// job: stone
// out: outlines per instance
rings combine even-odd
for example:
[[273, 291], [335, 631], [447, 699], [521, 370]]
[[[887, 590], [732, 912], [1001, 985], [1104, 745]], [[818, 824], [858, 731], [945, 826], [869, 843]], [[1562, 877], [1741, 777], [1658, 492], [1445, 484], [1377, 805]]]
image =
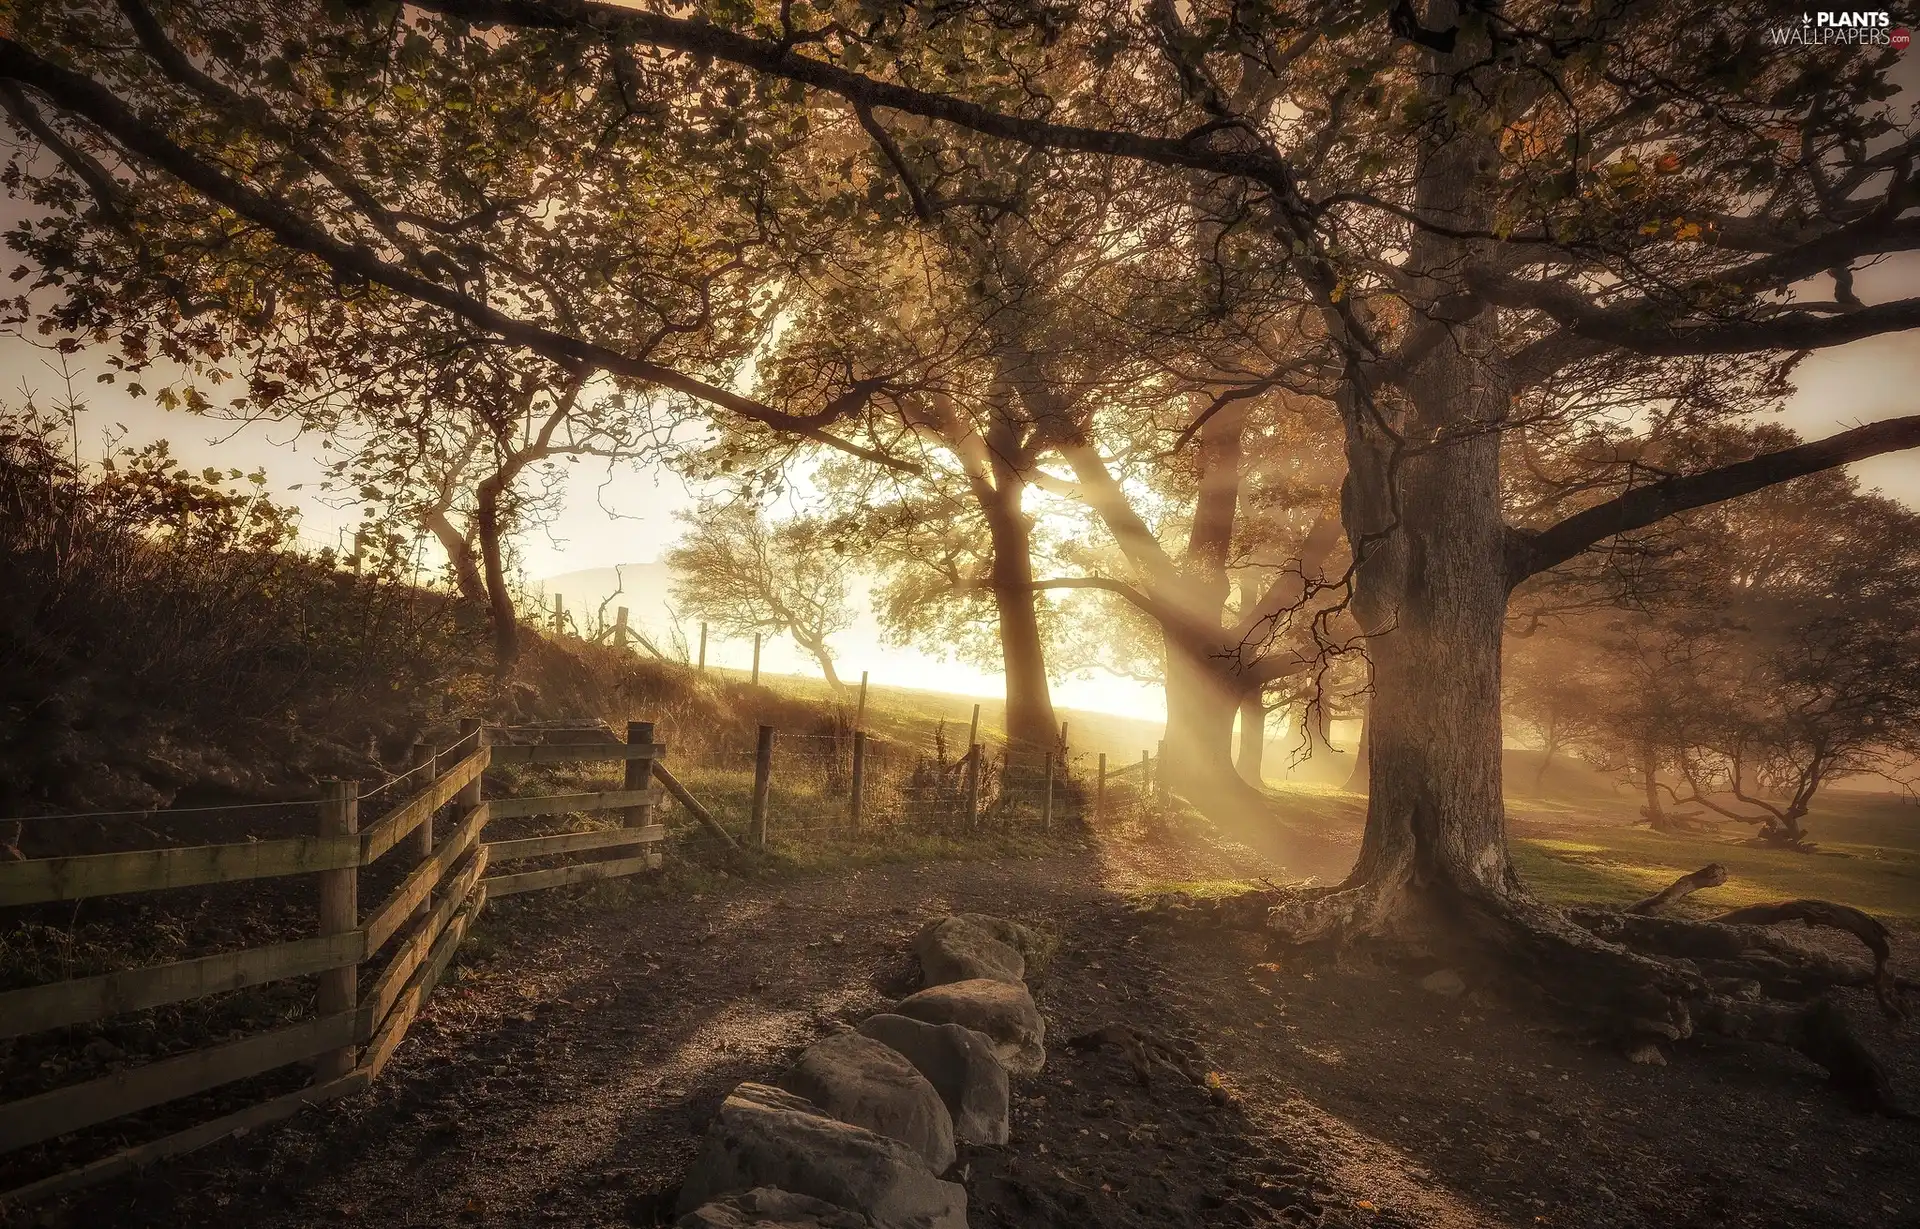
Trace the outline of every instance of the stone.
[[777, 1083], [783, 1089], [805, 1099], [830, 1116], [899, 1141], [917, 1151], [935, 1173], [944, 1172], [957, 1158], [950, 1112], [932, 1083], [901, 1053], [879, 1041], [851, 1031], [826, 1038], [808, 1047]]
[[984, 931], [992, 937], [1019, 952], [1030, 966], [1044, 958], [1047, 947], [1039, 933], [1023, 924], [981, 913], [966, 912], [953, 915], [957, 919]]
[[807, 1100], [766, 1084], [742, 1083], [728, 1095], [707, 1132], [706, 1143], [681, 1188], [677, 1211], [684, 1216], [730, 1194], [768, 1187], [811, 1197], [867, 1216], [877, 1229], [967, 1229], [965, 1188], [938, 1179], [915, 1150], [885, 1136], [828, 1116]]
[[1463, 978], [1455, 971], [1450, 969], [1441, 969], [1428, 975], [1421, 980], [1420, 985], [1425, 990], [1451, 998], [1456, 998], [1464, 994], [1467, 988]]
[[1668, 1064], [1663, 1053], [1655, 1043], [1646, 1042], [1630, 1050], [1626, 1056], [1629, 1062], [1643, 1065], [1664, 1066]]
[[859, 1033], [887, 1046], [906, 1058], [932, 1085], [948, 1110], [955, 1140], [976, 1144], [995, 1145], [1007, 1143], [1010, 1132], [1010, 1099], [1008, 1074], [988, 1036], [958, 1024], [935, 1024], [890, 1012], [871, 1016], [857, 1026]]
[[989, 979], [973, 979], [929, 987], [899, 1002], [894, 1013], [936, 1024], [958, 1024], [986, 1035], [1009, 1074], [1036, 1075], [1044, 1068], [1044, 1023], [1026, 986]]
[[1026, 962], [1019, 951], [996, 938], [985, 929], [959, 917], [949, 917], [931, 922], [916, 935], [913, 949], [922, 966], [924, 985], [931, 986], [980, 978], [1023, 984]]
[[676, 1229], [846, 1229], [873, 1229], [874, 1222], [864, 1215], [815, 1198], [769, 1187], [759, 1187], [747, 1192], [732, 1194], [705, 1204], [679, 1219]]

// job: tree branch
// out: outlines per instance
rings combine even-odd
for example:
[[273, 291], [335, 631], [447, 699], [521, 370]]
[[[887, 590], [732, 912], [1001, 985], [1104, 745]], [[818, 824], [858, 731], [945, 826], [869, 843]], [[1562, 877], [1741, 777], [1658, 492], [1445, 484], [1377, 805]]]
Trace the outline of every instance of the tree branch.
[[127, 150], [181, 180], [211, 200], [262, 226], [284, 247], [312, 255], [343, 274], [383, 286], [463, 318], [500, 337], [568, 367], [587, 366], [676, 391], [783, 432], [787, 432], [896, 471], [918, 473], [918, 466], [830, 434], [820, 424], [849, 409], [838, 402], [821, 414], [802, 416], [789, 414], [677, 370], [620, 353], [616, 350], [516, 319], [463, 292], [385, 260], [363, 245], [348, 243], [234, 179], [138, 117], [112, 93], [93, 80], [41, 58], [11, 39], [0, 38], [0, 78], [27, 84], [68, 113], [92, 123]]
[[1884, 333], [1920, 327], [1920, 298], [1904, 298], [1834, 315], [1791, 310], [1763, 319], [1688, 325], [1647, 325], [1648, 303], [1639, 300], [1603, 309], [1567, 286], [1482, 273], [1469, 278], [1474, 290], [1495, 305], [1541, 311], [1576, 336], [1647, 355], [1678, 356], [1745, 353], [1768, 350], [1809, 350], [1835, 346]]
[[1050, 122], [1013, 115], [961, 99], [879, 80], [797, 52], [789, 44], [755, 38], [718, 26], [587, 0], [419, 0], [419, 7], [476, 24], [563, 30], [588, 28], [658, 47], [705, 55], [834, 93], [852, 102], [940, 120], [985, 135], [1040, 148], [1126, 157], [1153, 163], [1252, 179], [1272, 189], [1291, 208], [1303, 203], [1291, 166], [1268, 151]]
[[1642, 528], [1683, 511], [1731, 499], [1760, 489], [1876, 455], [1920, 446], [1920, 415], [1910, 415], [1859, 427], [1830, 437], [1695, 474], [1667, 479], [1630, 491], [1537, 532], [1509, 530], [1508, 573], [1510, 587], [1561, 564], [1610, 537]]
[[1058, 590], [1099, 590], [1117, 594], [1158, 622], [1164, 624], [1178, 617], [1176, 613], [1166, 609], [1164, 604], [1156, 601], [1134, 587], [1116, 579], [1100, 577], [1060, 578], [1032, 582], [1031, 589], [1036, 592]]

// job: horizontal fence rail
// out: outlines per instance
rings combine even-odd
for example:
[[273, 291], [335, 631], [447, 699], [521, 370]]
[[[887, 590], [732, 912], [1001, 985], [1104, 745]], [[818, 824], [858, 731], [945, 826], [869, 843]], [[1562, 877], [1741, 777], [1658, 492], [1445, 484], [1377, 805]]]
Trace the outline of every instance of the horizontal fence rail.
[[287, 876], [361, 866], [362, 850], [358, 839], [338, 837], [297, 837], [264, 841], [26, 860], [0, 863], [0, 906], [15, 906]]

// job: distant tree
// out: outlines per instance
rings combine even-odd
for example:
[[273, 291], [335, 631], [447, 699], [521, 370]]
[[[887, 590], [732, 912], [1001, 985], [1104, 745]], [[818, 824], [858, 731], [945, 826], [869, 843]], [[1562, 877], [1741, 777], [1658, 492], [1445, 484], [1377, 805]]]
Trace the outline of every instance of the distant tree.
[[735, 636], [788, 634], [818, 661], [829, 684], [838, 691], [842, 686], [827, 639], [851, 626], [856, 615], [846, 599], [851, 562], [834, 548], [826, 523], [808, 516], [772, 522], [757, 507], [735, 501], [681, 516], [689, 530], [684, 540], [666, 556], [676, 575], [671, 591], [683, 611]]
[[[1876, 769], [1920, 747], [1920, 575], [1920, 515], [1882, 497], [1863, 493], [1845, 472], [1828, 470], [1679, 518], [1616, 568], [1591, 570], [1577, 585], [1563, 585], [1549, 598], [1612, 601], [1615, 608], [1543, 615], [1536, 634], [1508, 642], [1508, 710], [1534, 727], [1549, 747], [1579, 745], [1605, 766], [1631, 769], [1646, 792], [1645, 816], [1656, 830], [1684, 829], [1703, 810], [1755, 826], [1764, 841], [1800, 848], [1808, 835], [1803, 822], [1819, 790], [1839, 776]], [[1782, 447], [1793, 440], [1777, 427], [1720, 432], [1711, 446]]]
[[1505, 704], [1507, 713], [1535, 736], [1543, 753], [1532, 783], [1535, 794], [1542, 791], [1553, 760], [1564, 751], [1587, 748], [1609, 712], [1599, 691], [1609, 680], [1599, 676], [1594, 668], [1592, 642], [1585, 637], [1585, 627], [1565, 635], [1538, 632], [1508, 639], [1505, 666]]

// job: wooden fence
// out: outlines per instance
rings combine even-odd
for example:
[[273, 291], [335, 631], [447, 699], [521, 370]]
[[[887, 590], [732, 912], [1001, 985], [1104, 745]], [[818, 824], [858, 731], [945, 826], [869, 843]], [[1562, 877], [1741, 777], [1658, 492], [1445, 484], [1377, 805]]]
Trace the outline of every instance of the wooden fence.
[[[495, 745], [491, 731], [469, 721], [450, 753], [416, 746], [414, 770], [426, 783], [375, 822], [361, 828], [356, 782], [326, 782], [318, 831], [312, 836], [0, 863], [0, 906], [20, 906], [297, 875], [315, 876], [319, 908], [313, 937], [0, 993], [0, 1040], [296, 977], [318, 975], [317, 1009], [310, 1019], [0, 1105], [0, 1154], [300, 1062], [313, 1064], [308, 1086], [1, 1194], [0, 1205], [17, 1204], [83, 1186], [276, 1120], [365, 1087], [383, 1071], [489, 898], [623, 876], [660, 865], [665, 828], [653, 813], [669, 792], [730, 845], [731, 839], [664, 767], [651, 722], [630, 723], [627, 741]], [[623, 790], [488, 800], [481, 783], [490, 766], [624, 761]], [[620, 812], [619, 828], [489, 842], [482, 839], [491, 819], [604, 811]], [[358, 908], [359, 872], [395, 852], [414, 863], [397, 888], [369, 912]], [[608, 851], [633, 852], [502, 874], [507, 863]], [[369, 983], [360, 974], [378, 965]]]

